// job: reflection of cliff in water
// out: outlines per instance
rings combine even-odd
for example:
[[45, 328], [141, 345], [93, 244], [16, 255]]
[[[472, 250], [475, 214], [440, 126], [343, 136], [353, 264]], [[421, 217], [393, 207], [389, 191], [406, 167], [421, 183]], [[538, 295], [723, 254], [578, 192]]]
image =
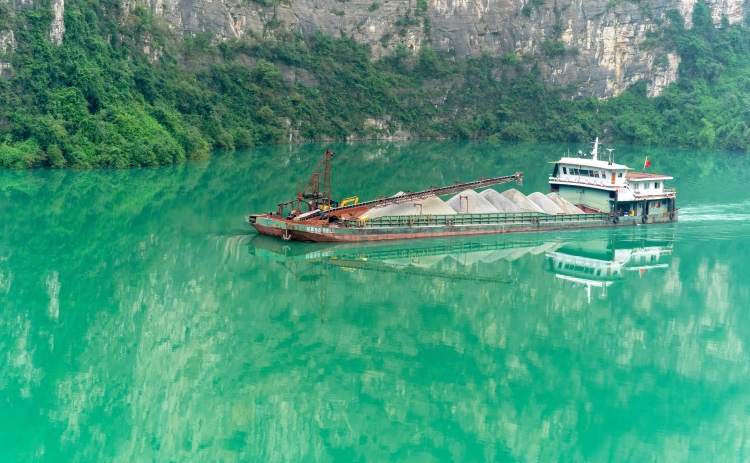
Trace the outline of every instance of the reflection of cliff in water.
[[[732, 424], [732, 411], [750, 405], [744, 395], [736, 393], [750, 378], [746, 368], [748, 319], [743, 308], [729, 305], [721, 314], [692, 298], [675, 283], [676, 262], [647, 279], [626, 270], [607, 296], [592, 299], [592, 311], [584, 295], [549, 271], [549, 252], [574, 252], [590, 235], [571, 233], [561, 239], [547, 235], [484, 238], [475, 240], [408, 242], [412, 248], [324, 246], [280, 247], [275, 261], [258, 255], [267, 251], [253, 242], [255, 256], [247, 255], [246, 237], [166, 240], [138, 247], [153, 256], [144, 275], [117, 269], [112, 283], [119, 305], [104, 311], [62, 286], [60, 320], [36, 332], [34, 311], [25, 319], [5, 317], [17, 327], [16, 335], [0, 342], [13, 347], [11, 362], [0, 365], [10, 393], [54, 397], [50, 408], [27, 413], [52, 420], [60, 435], [51, 441], [38, 434], [25, 434], [22, 439], [44, 446], [46, 454], [64, 460], [164, 461], [384, 461], [401, 456], [419, 461], [588, 461], [679, 460], [685, 447], [706, 449], [719, 439], [740, 439], [742, 429]], [[680, 255], [679, 271], [685, 281], [700, 282], [705, 270], [719, 264], [732, 279], [731, 255], [715, 261], [697, 248]], [[317, 289], [321, 279], [294, 277], [286, 261], [327, 270], [328, 322], [320, 324], [318, 300], [307, 296], [308, 286]], [[511, 283], [364, 270], [348, 264], [365, 259], [395, 268], [493, 276]], [[589, 231], [614, 250], [644, 247], [641, 235], [611, 234]], [[78, 342], [63, 337], [73, 311], [89, 314]], [[44, 350], [67, 359], [64, 369], [44, 362]], [[22, 356], [16, 339], [26, 339], [37, 348]], [[35, 336], [55, 336], [53, 343], [34, 342]], [[686, 437], [679, 427], [701, 428]], [[345, 257], [348, 265], [324, 264]]]
[[[245, 236], [161, 239], [131, 246], [149, 257], [115, 268], [101, 293], [119, 302], [102, 311], [100, 299], [83, 297], [65, 287], [74, 284], [69, 267], [61, 267], [60, 321], [46, 321], [47, 296], [25, 315], [0, 319], [0, 344], [12, 347], [0, 362], [8, 396], [52, 397], [49, 405], [15, 414], [53, 421], [51, 434], [24, 433], [20, 438], [62, 461], [386, 461], [390, 459], [425, 461], [678, 461], [688, 448], [700, 460], [731, 460], [734, 446], [715, 447], [716, 442], [737, 442], [745, 434], [737, 412], [750, 405], [743, 389], [750, 376], [747, 368], [750, 322], [741, 297], [742, 285], [722, 286], [722, 281], [738, 282], [742, 253], [682, 242], [657, 262], [670, 265], [640, 279], [637, 271], [623, 271], [606, 295], [597, 294], [588, 305], [586, 295], [549, 271], [549, 253], [560, 252], [608, 261], [618, 250], [671, 244], [668, 228], [626, 230], [500, 237], [460, 242], [484, 245], [460, 254], [452, 248], [430, 266], [439, 246], [456, 243], [427, 240], [409, 245], [428, 246], [435, 252], [405, 248], [365, 249], [368, 258], [393, 267], [494, 276], [511, 284], [367, 270], [328, 264], [327, 323], [320, 324], [317, 294], [306, 295], [323, 282], [315, 278], [298, 279], [283, 263], [248, 254]], [[324, 260], [363, 253], [354, 248], [315, 245], [282, 249], [282, 257], [325, 270]], [[48, 278], [32, 280], [15, 277], [4, 298], [36, 283], [44, 296]], [[580, 251], [596, 240], [606, 243], [604, 251]], [[694, 295], [698, 285], [712, 305]]]
[[[246, 237], [205, 237], [238, 227], [243, 213], [270, 205], [297, 186], [286, 172], [309, 169], [320, 153], [317, 145], [301, 156], [298, 147], [261, 148], [260, 154], [224, 156], [207, 163], [125, 172], [6, 172], [0, 239], [0, 417], [0, 461], [536, 461], [732, 461], [748, 449], [750, 320], [747, 277], [750, 273], [744, 222], [716, 222], [707, 238], [704, 223], [647, 229], [598, 230], [508, 237], [509, 248], [437, 255], [395, 254], [377, 262], [398, 272], [308, 263], [327, 272], [327, 323], [320, 323], [319, 278], [298, 278], [282, 264], [248, 255]], [[340, 171], [368, 173], [341, 178], [341, 191], [373, 196], [397, 191], [418, 178], [417, 187], [476, 177], [512, 166], [528, 172], [544, 168], [544, 153], [490, 148], [477, 152], [471, 142], [461, 153], [451, 148], [431, 155], [437, 145], [397, 145], [371, 161], [360, 156], [372, 146], [340, 158]], [[671, 253], [659, 256], [661, 268], [622, 272], [605, 293], [587, 294], [551, 272], [549, 253], [575, 254], [571, 247], [596, 239], [621, 250], [669, 243], [673, 229], [681, 234]], [[750, 164], [745, 158], [717, 160], [716, 156], [661, 155], [664, 171], [679, 171], [681, 180], [699, 182], [680, 193], [706, 202], [726, 200], [724, 190], [711, 196], [712, 185], [742, 185]], [[417, 273], [422, 271], [469, 275], [458, 279]], [[472, 281], [477, 275], [489, 275], [501, 282]], [[550, 250], [535, 243], [566, 243]], [[526, 192], [541, 188], [528, 182]]]

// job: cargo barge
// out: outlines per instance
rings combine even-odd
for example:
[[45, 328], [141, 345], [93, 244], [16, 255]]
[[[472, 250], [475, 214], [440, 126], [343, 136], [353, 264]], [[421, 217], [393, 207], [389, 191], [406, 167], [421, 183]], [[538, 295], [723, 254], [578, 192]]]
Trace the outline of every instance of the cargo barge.
[[[420, 191], [400, 193], [394, 196], [361, 202], [355, 196], [338, 202], [333, 200], [331, 194], [331, 161], [333, 153], [327, 152], [304, 187], [300, 185], [295, 199], [279, 204], [277, 211], [248, 215], [245, 220], [260, 233], [288, 240], [319, 242], [360, 242], [415, 238], [444, 237], [567, 229], [643, 225], [677, 221], [676, 192], [664, 184], [673, 177], [644, 172], [649, 163], [647, 158], [642, 172], [634, 172], [626, 166], [614, 163], [611, 149], [607, 160], [599, 159], [598, 138], [588, 157], [579, 151], [577, 157], [563, 157], [554, 163], [549, 182], [554, 199], [573, 206], [573, 213], [561, 206], [561, 213], [546, 213], [540, 208], [509, 212], [471, 212], [469, 205], [471, 195], [465, 193], [510, 182], [522, 183], [523, 173], [483, 179]], [[454, 193], [462, 205], [450, 213], [430, 214], [423, 211], [423, 204]], [[393, 215], [381, 214], [403, 204], [415, 213]]]

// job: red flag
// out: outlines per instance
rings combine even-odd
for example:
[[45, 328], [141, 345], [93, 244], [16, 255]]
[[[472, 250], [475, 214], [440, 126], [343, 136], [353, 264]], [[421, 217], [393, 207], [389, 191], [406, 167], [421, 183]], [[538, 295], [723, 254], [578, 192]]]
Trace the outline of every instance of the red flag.
[[651, 163], [648, 158], [647, 156], [644, 164], [644, 172], [645, 170], [645, 169], [649, 167], [651, 164]]

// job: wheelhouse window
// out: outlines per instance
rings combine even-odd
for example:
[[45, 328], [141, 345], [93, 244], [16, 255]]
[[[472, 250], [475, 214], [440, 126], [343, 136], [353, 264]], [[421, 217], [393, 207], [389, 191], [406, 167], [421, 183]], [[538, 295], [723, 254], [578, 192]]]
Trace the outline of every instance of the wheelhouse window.
[[643, 184], [644, 189], [648, 189], [650, 185], [651, 184], [647, 182]]
[[618, 173], [618, 178], [622, 178], [623, 177], [623, 173], [621, 172]]
[[654, 188], [657, 189], [660, 187], [660, 182], [655, 182], [654, 184]]
[[564, 165], [562, 168], [563, 172], [563, 174], [567, 175], [568, 171], [567, 173], [567, 169]]
[[639, 185], [640, 187], [639, 183], [634, 183], [633, 185], [633, 189], [635, 190], [639, 190]]

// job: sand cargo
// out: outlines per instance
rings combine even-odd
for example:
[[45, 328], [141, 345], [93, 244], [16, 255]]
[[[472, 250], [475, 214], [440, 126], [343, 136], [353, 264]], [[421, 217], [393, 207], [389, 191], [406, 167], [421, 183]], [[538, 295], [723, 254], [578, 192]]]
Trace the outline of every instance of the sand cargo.
[[[278, 210], [264, 214], [252, 214], [245, 218], [259, 233], [288, 240], [323, 242], [359, 242], [398, 239], [473, 235], [579, 228], [643, 225], [678, 221], [675, 190], [663, 185], [673, 177], [645, 172], [633, 172], [628, 166], [613, 163], [611, 149], [608, 160], [599, 159], [598, 138], [589, 156], [579, 151], [577, 157], [563, 157], [553, 163], [553, 171], [548, 180], [552, 191], [547, 195], [537, 192], [527, 196], [514, 188], [498, 193], [492, 187], [514, 181], [520, 186], [524, 177], [521, 173], [432, 188], [414, 193], [408, 192], [364, 202], [355, 197], [336, 202], [331, 197], [331, 159], [334, 155], [329, 150], [304, 187], [299, 188], [296, 198], [278, 205]], [[451, 196], [446, 202], [440, 198]]]

